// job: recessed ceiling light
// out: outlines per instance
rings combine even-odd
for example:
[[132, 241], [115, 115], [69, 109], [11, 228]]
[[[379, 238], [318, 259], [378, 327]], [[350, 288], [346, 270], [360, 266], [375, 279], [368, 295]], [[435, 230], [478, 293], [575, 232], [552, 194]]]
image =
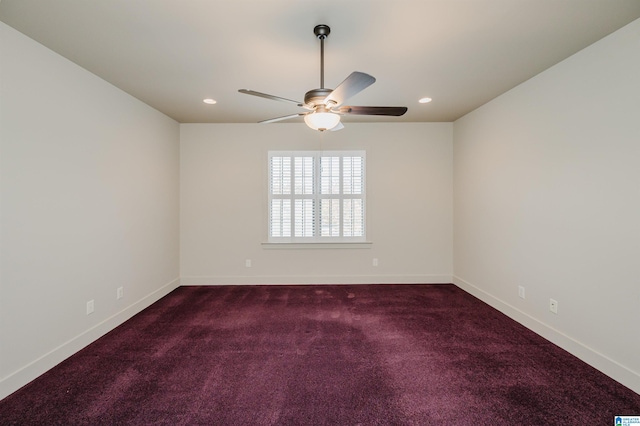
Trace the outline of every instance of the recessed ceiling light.
[[216, 104], [217, 102], [216, 100], [209, 98], [207, 98], [203, 100], [204, 103], [209, 104]]
[[422, 104], [428, 103], [432, 101], [432, 98], [426, 97], [419, 99], [419, 103], [424, 103]]

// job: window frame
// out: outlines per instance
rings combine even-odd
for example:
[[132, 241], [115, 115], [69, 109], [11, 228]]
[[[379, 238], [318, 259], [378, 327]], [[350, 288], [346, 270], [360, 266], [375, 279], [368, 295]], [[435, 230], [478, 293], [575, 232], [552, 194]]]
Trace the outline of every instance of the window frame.
[[[320, 245], [366, 243], [367, 227], [366, 214], [366, 150], [274, 150], [268, 151], [267, 168], [268, 179], [267, 198], [267, 238], [268, 244], [301, 244]], [[302, 199], [313, 200], [313, 236], [295, 236], [295, 202]], [[323, 194], [321, 189], [322, 181], [321, 161], [322, 157], [339, 157], [339, 194]], [[312, 157], [313, 161], [312, 178], [312, 194], [295, 194], [295, 157]], [[333, 236], [322, 236], [321, 232], [322, 224], [321, 199], [329, 199], [336, 200], [339, 205], [339, 235]], [[344, 171], [345, 157], [361, 157], [361, 194], [345, 194], [345, 180]], [[273, 157], [290, 158], [289, 169], [289, 182], [290, 194], [273, 194]], [[356, 220], [356, 227], [363, 235], [351, 236], [345, 236], [345, 200], [362, 200], [359, 207], [362, 211], [361, 229]], [[272, 208], [273, 200], [289, 200], [288, 231], [278, 236], [272, 236], [273, 224], [272, 220], [274, 212]], [[354, 177], [353, 172], [349, 177]]]

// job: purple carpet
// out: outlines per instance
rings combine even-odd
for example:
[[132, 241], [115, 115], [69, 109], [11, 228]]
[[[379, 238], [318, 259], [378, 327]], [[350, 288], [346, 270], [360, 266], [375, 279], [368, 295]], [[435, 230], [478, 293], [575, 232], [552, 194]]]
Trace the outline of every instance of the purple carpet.
[[453, 285], [367, 285], [359, 286], [257, 286], [181, 287], [0, 403], [0, 425], [446, 425], [613, 425], [614, 415], [640, 415], [640, 396], [550, 343]]

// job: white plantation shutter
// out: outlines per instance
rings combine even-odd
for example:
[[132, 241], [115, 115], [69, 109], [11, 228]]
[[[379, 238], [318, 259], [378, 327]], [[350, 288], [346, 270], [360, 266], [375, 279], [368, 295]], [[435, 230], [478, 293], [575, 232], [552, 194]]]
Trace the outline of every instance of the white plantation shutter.
[[313, 237], [315, 225], [314, 214], [314, 156], [293, 156], [294, 166], [294, 185], [295, 189], [294, 193], [296, 197], [294, 200], [294, 237]]
[[365, 241], [365, 151], [326, 152], [314, 151], [287, 152], [281, 151], [271, 151], [269, 155], [269, 242], [298, 242]]
[[365, 232], [364, 227], [364, 157], [355, 156], [343, 157], [343, 194], [344, 194], [342, 211], [343, 217], [343, 235], [346, 237], [363, 237]]
[[271, 221], [270, 232], [273, 237], [291, 237], [291, 229], [290, 225], [291, 219], [291, 215], [290, 200], [286, 199], [273, 199], [271, 202]]
[[343, 199], [343, 235], [346, 237], [360, 237], [364, 236], [364, 205], [362, 199]]
[[294, 233], [295, 237], [313, 237], [315, 232], [314, 203], [314, 199], [295, 199], [294, 221], [295, 231]]
[[291, 219], [291, 201], [288, 197], [291, 193], [291, 159], [287, 157], [272, 157], [270, 163], [270, 193], [274, 196], [270, 200], [270, 235], [277, 237], [291, 237], [291, 229], [290, 225]]
[[340, 207], [338, 199], [325, 198], [321, 200], [320, 218], [321, 226], [321, 231], [320, 235], [323, 237], [336, 237], [340, 236]]

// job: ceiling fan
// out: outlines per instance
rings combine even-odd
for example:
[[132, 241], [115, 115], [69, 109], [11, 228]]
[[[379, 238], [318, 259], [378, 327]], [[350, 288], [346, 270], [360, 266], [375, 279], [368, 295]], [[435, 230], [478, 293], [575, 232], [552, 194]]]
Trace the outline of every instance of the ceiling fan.
[[306, 124], [312, 129], [321, 131], [330, 130], [338, 130], [344, 127], [340, 121], [341, 115], [366, 115], [401, 116], [407, 111], [407, 107], [375, 106], [342, 106], [343, 102], [366, 88], [376, 81], [373, 76], [360, 72], [353, 72], [339, 85], [333, 90], [324, 87], [324, 41], [330, 32], [329, 26], [322, 24], [314, 27], [314, 33], [320, 41], [320, 88], [307, 91], [304, 97], [304, 102], [301, 102], [246, 89], [240, 89], [238, 92], [274, 100], [292, 103], [309, 111], [261, 121], [259, 123], [270, 123], [299, 117], [303, 117]]

